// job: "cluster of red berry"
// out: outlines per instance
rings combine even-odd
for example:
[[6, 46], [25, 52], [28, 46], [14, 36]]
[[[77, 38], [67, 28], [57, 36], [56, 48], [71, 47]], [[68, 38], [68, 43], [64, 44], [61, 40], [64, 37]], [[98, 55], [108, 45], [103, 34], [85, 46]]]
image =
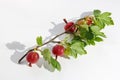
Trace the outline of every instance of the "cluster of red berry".
[[[101, 12], [100, 10], [94, 10], [93, 13], [93, 15], [87, 16], [78, 20], [75, 22], [67, 22], [67, 20], [65, 19], [62, 20], [65, 22], [64, 30], [65, 31], [57, 35], [48, 41], [44, 43], [42, 42], [42, 38], [41, 36], [37, 37], [36, 42], [37, 40], [37, 46], [34, 48], [28, 51], [23, 57], [19, 59], [18, 63], [20, 63], [22, 59], [26, 57], [27, 63], [28, 61], [30, 68], [33, 64], [37, 63], [40, 58], [38, 52], [40, 52], [44, 59], [55, 68], [60, 71], [61, 67], [58, 61], [57, 60], [58, 56], [63, 56], [67, 58], [70, 58], [70, 56], [77, 58], [78, 53], [79, 54], [82, 55], [87, 53], [87, 51], [85, 49], [86, 46], [89, 45], [95, 45], [97, 41], [98, 42], [103, 41], [102, 37], [103, 38], [107, 37], [106, 36], [101, 30], [107, 25], [114, 25], [114, 23], [111, 17], [110, 18], [111, 13], [110, 12], [106, 12], [102, 13]], [[54, 45], [51, 52], [52, 52], [55, 57], [55, 58], [52, 57], [50, 52], [48, 48], [42, 50], [39, 48], [49, 43], [58, 43]], [[61, 41], [55, 41], [55, 39], [64, 34], [70, 34], [70, 36], [66, 41], [66, 37]]]
[[[30, 68], [31, 66], [31, 64], [36, 63], [39, 59], [40, 58], [38, 53], [34, 51], [30, 51], [30, 53], [29, 51], [26, 57], [26, 59], [29, 63]], [[74, 23], [75, 22], [67, 22], [67, 20], [65, 19], [63, 19], [66, 24], [64, 27], [65, 31], [65, 32], [69, 33], [73, 33], [76, 32], [77, 28]], [[64, 50], [65, 50], [64, 46], [63, 46], [59, 44], [58, 44], [54, 46], [52, 50], [52, 52], [56, 57], [57, 60], [57, 56], [63, 56], [64, 54]], [[93, 18], [89, 17], [84, 18], [87, 20], [85, 21], [82, 20], [84, 19], [79, 20], [78, 23], [79, 25], [83, 23], [84, 22], [85, 22], [89, 25], [93, 24], [92, 23], [92, 19]]]

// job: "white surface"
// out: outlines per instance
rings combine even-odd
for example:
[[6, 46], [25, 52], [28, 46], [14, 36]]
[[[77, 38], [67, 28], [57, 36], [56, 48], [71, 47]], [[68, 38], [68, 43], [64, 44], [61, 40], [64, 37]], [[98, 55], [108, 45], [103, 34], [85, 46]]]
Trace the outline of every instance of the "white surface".
[[[120, 27], [120, 13], [119, 9], [120, 1], [118, 0], [65, 0], [0, 0], [0, 53], [0, 79], [3, 80], [120, 80], [120, 50], [120, 30], [119, 25]], [[61, 72], [56, 71], [54, 72], [50, 72], [44, 68], [45, 67], [40, 68], [35, 65], [34, 64], [32, 68], [30, 68], [25, 65], [18, 65], [13, 59], [14, 56], [23, 54], [22, 52], [18, 51], [18, 52], [13, 49], [8, 49], [7, 45], [13, 42], [19, 42], [19, 43], [24, 45], [26, 49], [34, 45], [36, 36], [41, 35], [46, 39], [46, 37], [50, 36], [51, 33], [55, 33], [53, 31], [59, 32], [60, 28], [56, 28], [51, 22], [55, 22], [53, 23], [60, 25], [62, 30], [62, 28], [63, 24], [58, 24], [63, 22], [62, 20], [63, 18], [67, 18], [69, 20], [80, 16], [83, 12], [90, 11], [94, 10], [95, 9], [99, 9], [103, 11], [107, 11], [112, 12], [112, 16], [114, 20], [115, 24], [114, 27], [108, 27], [103, 31], [106, 33], [107, 37], [104, 41], [105, 42], [98, 43], [95, 47], [93, 46], [87, 47], [88, 54], [83, 56], [81, 56], [77, 59], [66, 60], [62, 58], [61, 57], [60, 61], [62, 68]], [[15, 48], [16, 45], [15, 45], [10, 46]]]

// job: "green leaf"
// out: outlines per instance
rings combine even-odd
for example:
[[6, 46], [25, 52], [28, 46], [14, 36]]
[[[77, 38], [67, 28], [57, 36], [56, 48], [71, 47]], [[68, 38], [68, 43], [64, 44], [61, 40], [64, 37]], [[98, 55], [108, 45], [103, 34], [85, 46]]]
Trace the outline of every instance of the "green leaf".
[[53, 68], [55, 68], [60, 71], [61, 69], [61, 67], [58, 61], [57, 61], [52, 57], [49, 49], [44, 49], [42, 52], [43, 58], [47, 61], [49, 61], [47, 62], [53, 66]]
[[71, 44], [74, 44], [72, 43], [79, 41], [77, 42], [82, 41], [80, 36], [74, 36], [72, 40], [71, 39]]
[[95, 45], [95, 44], [94, 40], [87, 40], [87, 44], [91, 45]]
[[100, 17], [107, 17], [111, 15], [111, 13], [109, 12], [105, 12], [101, 14]]
[[93, 14], [94, 14], [95, 17], [99, 16], [101, 12], [100, 10], [94, 10]]
[[86, 37], [89, 41], [90, 40], [94, 38], [94, 34], [90, 31], [88, 32], [86, 32]]
[[97, 26], [99, 26], [100, 29], [103, 29], [105, 26], [105, 24], [101, 19], [97, 18], [94, 20]]
[[98, 10], [95, 10], [94, 13], [95, 18], [94, 19], [95, 24], [99, 27], [101, 28], [99, 29], [103, 29], [105, 26], [106, 25], [114, 25], [114, 23], [111, 17], [110, 18], [111, 13], [110, 12], [106, 12], [102, 13]]
[[53, 58], [51, 56], [51, 65], [59, 71], [61, 71], [61, 66], [59, 62]]
[[82, 28], [81, 27], [80, 34], [81, 39], [82, 38], [89, 39], [90, 40], [94, 38], [94, 35], [90, 29], [91, 28], [87, 28], [90, 30], [87, 31], [86, 29]]
[[106, 35], [102, 32], [100, 32], [100, 27], [96, 26], [92, 26], [90, 27], [92, 31], [96, 36], [100, 36], [106, 38]]
[[114, 23], [111, 17], [105, 17], [101, 19], [103, 20], [102, 21], [108, 25], [114, 25]]
[[69, 55], [71, 54], [71, 50], [68, 46], [66, 49], [65, 47], [64, 55], [68, 56]]
[[100, 16], [95, 16], [95, 21], [94, 19], [95, 22], [101, 29], [105, 27], [105, 23], [107, 25], [114, 25], [114, 23], [111, 17], [110, 18], [111, 13], [109, 12], [105, 12], [101, 14], [98, 15]]
[[97, 37], [96, 36], [95, 41], [99, 42], [103, 41], [103, 39], [99, 37]]
[[97, 32], [96, 35], [106, 38], [106, 35], [102, 32]]
[[70, 48], [77, 53], [81, 55], [86, 54], [87, 53], [85, 49], [84, 51], [84, 43], [82, 42], [76, 42], [72, 44]]
[[37, 44], [40, 46], [42, 45], [42, 36], [38, 36], [36, 39]]
[[90, 27], [93, 32], [99, 32], [100, 30], [101, 29], [97, 26], [92, 26]]
[[65, 50], [64, 55], [67, 56], [71, 56], [75, 58], [77, 58], [77, 53], [69, 47], [68, 46]]
[[77, 54], [79, 54], [73, 49], [71, 49], [71, 54], [69, 55], [75, 58], [77, 58]]
[[50, 62], [51, 56], [50, 50], [48, 49], [44, 49], [42, 52], [43, 58], [49, 62]]
[[89, 26], [86, 24], [82, 25], [80, 26], [88, 31], [89, 30]]
[[80, 34], [81, 38], [86, 38], [86, 34], [88, 31], [86, 29], [82, 28], [80, 30]]

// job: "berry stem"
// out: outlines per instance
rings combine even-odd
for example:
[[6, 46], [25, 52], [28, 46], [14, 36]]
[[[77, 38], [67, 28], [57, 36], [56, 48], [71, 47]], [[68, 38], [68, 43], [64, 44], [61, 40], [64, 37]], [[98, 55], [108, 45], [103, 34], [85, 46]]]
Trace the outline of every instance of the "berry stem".
[[63, 21], [67, 24], [68, 23], [66, 19], [63, 19]]
[[30, 67], [32, 67], [32, 64], [30, 63], [27, 65]]
[[56, 61], [58, 57], [58, 56], [56, 54], [55, 59]]

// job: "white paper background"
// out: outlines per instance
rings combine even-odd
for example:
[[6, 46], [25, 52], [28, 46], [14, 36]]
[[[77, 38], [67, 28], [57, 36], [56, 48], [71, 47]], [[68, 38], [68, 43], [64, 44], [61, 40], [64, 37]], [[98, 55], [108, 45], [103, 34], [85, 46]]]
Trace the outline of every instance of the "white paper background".
[[[3, 80], [120, 80], [120, 75], [119, 77], [120, 71], [120, 35], [119, 37], [120, 31], [120, 27], [119, 29], [120, 23], [120, 13], [119, 9], [120, 1], [118, 0], [66, 0], [0, 0], [0, 53], [0, 79]], [[66, 60], [62, 58], [60, 59], [59, 60], [61, 64], [62, 68], [61, 72], [56, 71], [54, 72], [50, 72], [43, 67], [41, 68], [35, 65], [31, 68], [25, 65], [17, 65], [15, 59], [17, 60], [19, 58], [14, 56], [21, 55], [22, 55], [24, 51], [24, 46], [22, 50], [16, 50], [17, 46], [21, 45], [17, 45], [18, 43], [25, 46], [25, 50], [26, 49], [34, 45], [36, 36], [41, 35], [42, 35], [44, 39], [49, 38], [49, 36], [54, 35], [63, 31], [63, 24], [64, 24], [62, 20], [63, 18], [67, 18], [69, 20], [75, 19], [78, 17], [80, 17], [83, 12], [93, 11], [95, 9], [99, 9], [103, 11], [107, 11], [112, 12], [112, 16], [115, 23], [114, 27], [106, 27], [104, 31], [108, 38], [104, 39], [104, 42], [99, 43], [95, 46], [91, 46], [86, 48], [88, 52], [88, 54], [83, 56], [81, 56], [77, 59]], [[55, 27], [52, 23], [56, 24], [59, 27]], [[17, 43], [13, 44], [11, 44], [15, 42], [17, 42]]]

